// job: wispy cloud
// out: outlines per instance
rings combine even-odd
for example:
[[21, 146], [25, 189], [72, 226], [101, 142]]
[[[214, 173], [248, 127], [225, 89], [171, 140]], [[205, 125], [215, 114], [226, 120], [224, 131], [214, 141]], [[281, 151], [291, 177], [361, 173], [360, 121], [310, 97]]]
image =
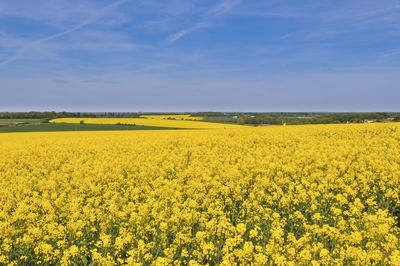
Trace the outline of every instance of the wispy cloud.
[[352, 0], [354, 1], [349, 1], [347, 5], [340, 9], [335, 12], [327, 12], [326, 17], [327, 21], [338, 21], [338, 20], [350, 22], [353, 26], [356, 25], [360, 26], [364, 25], [368, 25], [376, 23], [399, 22], [400, 12], [399, 14], [400, 6], [399, 1], [395, 0], [389, 0], [381, 2], [374, 1], [356, 0]]
[[241, 0], [223, 0], [223, 1], [209, 12], [210, 15], [215, 17], [223, 15], [229, 12], [236, 6], [241, 3]]
[[212, 26], [215, 19], [222, 16], [227, 14], [236, 6], [240, 4], [243, 0], [224, 0], [204, 14], [203, 18], [192, 26], [177, 32], [168, 36], [167, 41], [171, 43], [175, 42], [183, 37], [200, 29], [206, 28]]
[[209, 27], [213, 25], [211, 21], [202, 21], [197, 23], [191, 27], [187, 28], [176, 33], [172, 34], [168, 36], [167, 41], [170, 43], [172, 43], [178, 40], [186, 35], [191, 33], [195, 31], [200, 29]]
[[196, 27], [191, 27], [193, 28], [189, 28], [178, 32], [174, 34], [171, 34], [167, 39], [169, 43], [172, 43], [178, 40], [184, 36], [192, 32], [198, 28]]
[[77, 25], [61, 32], [51, 35], [45, 38], [34, 41], [25, 45], [20, 49], [10, 58], [0, 63], [0, 66], [4, 66], [17, 60], [26, 52], [30, 50], [31, 48], [36, 46], [42, 43], [56, 39], [74, 32], [89, 24], [93, 23], [93, 22], [101, 17], [106, 15], [108, 11], [128, 1], [129, 0], [119, 0], [104, 7], [97, 12], [92, 16], [83, 21]]

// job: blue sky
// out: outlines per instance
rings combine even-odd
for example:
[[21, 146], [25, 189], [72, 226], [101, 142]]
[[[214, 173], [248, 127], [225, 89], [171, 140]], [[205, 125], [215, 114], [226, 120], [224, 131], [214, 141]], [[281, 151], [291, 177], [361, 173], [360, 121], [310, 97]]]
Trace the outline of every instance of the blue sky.
[[56, 110], [79, 111], [336, 111], [400, 111], [400, 0], [331, 0], [250, 0], [18, 0], [1, 0], [0, 8], [0, 111]]

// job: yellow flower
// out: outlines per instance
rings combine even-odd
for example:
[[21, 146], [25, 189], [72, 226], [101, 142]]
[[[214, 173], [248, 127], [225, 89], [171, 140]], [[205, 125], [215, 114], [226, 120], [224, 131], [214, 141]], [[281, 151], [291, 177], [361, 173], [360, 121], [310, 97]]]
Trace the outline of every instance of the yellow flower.
[[[171, 130], [23, 133], [0, 133], [0, 264], [10, 265], [27, 264], [56, 264], [143, 265], [218, 265], [255, 264], [307, 265], [378, 264], [399, 265], [400, 233], [395, 214], [396, 206], [400, 206], [400, 123], [377, 124], [319, 125], [276, 127], [253, 127], [204, 122], [186, 115], [175, 115], [123, 119], [85, 118], [85, 123], [100, 123], [104, 124], [129, 123], [190, 129]], [[58, 119], [52, 122], [76, 122], [78, 118]]]

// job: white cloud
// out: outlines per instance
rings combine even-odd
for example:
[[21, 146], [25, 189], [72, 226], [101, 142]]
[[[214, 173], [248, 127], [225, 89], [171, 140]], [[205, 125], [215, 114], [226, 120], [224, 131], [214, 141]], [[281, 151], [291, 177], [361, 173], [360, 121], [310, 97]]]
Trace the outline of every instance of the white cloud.
[[184, 36], [190, 33], [196, 29], [197, 28], [188, 28], [190, 29], [186, 29], [178, 32], [169, 36], [168, 37], [167, 39], [169, 43], [172, 43], [178, 40]]

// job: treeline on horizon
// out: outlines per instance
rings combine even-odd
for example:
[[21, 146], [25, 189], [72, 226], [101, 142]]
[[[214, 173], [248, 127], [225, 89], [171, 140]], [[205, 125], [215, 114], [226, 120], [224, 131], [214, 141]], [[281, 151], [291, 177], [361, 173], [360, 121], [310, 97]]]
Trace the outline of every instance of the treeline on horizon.
[[49, 120], [57, 118], [65, 118], [69, 117], [84, 118], [137, 118], [141, 115], [168, 115], [189, 114], [193, 116], [199, 116], [206, 117], [206, 121], [215, 122], [223, 122], [254, 125], [261, 125], [265, 124], [276, 125], [285, 123], [289, 125], [300, 124], [323, 124], [346, 123], [360, 123], [369, 120], [373, 120], [377, 122], [382, 122], [391, 119], [394, 121], [400, 121], [400, 113], [390, 112], [358, 113], [345, 113], [311, 112], [270, 112], [266, 113], [236, 112], [208, 112], [180, 113], [174, 112], [162, 113], [148, 112], [144, 113], [138, 112], [0, 112], [0, 119], [40, 119]]
[[140, 113], [128, 113], [106, 112], [97, 113], [83, 112], [2, 112], [0, 115], [0, 119], [46, 119], [48, 120], [58, 118], [72, 118], [70, 117], [77, 118], [138, 118], [140, 115]]
[[292, 125], [307, 124], [327, 124], [350, 123], [362, 123], [367, 121], [382, 122], [390, 120], [396, 122], [400, 121], [400, 113], [377, 113], [328, 113], [309, 115], [312, 113], [300, 113], [303, 115], [292, 115], [290, 116], [278, 115], [278, 113], [260, 115], [254, 116], [254, 115], [238, 117], [237, 122], [240, 124], [251, 124], [256, 125], [269, 124], [273, 125], [284, 124]]

